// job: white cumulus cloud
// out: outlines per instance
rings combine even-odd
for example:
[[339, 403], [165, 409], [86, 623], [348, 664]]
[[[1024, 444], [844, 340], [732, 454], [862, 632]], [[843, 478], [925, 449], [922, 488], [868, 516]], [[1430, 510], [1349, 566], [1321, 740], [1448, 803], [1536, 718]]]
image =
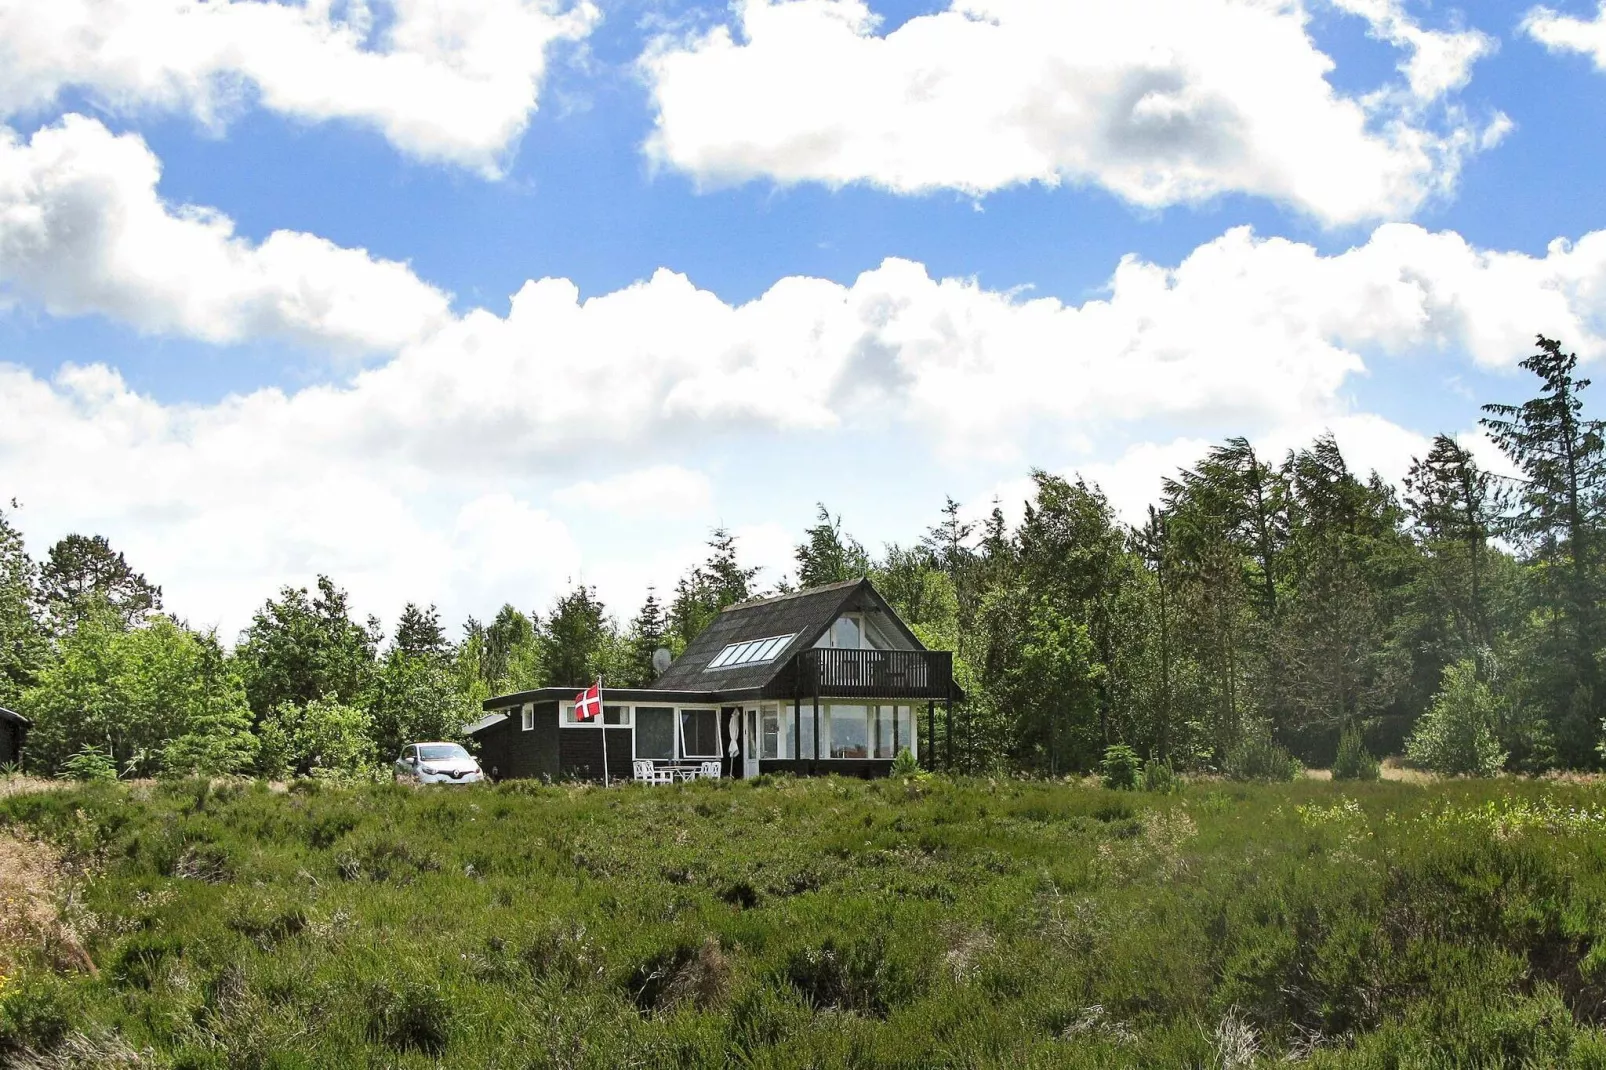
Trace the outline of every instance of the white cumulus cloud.
[[1342, 9], [1366, 17], [1376, 36], [1406, 51], [1404, 87], [1354, 98], [1338, 91], [1326, 79], [1334, 64], [1308, 37], [1305, 4], [1297, 0], [954, 0], [942, 11], [914, 18], [884, 36], [865, 0], [737, 0], [737, 30], [723, 25], [689, 41], [661, 40], [641, 60], [659, 115], [646, 149], [651, 159], [710, 184], [765, 178], [781, 183], [868, 183], [903, 194], [948, 189], [979, 195], [1020, 183], [1094, 183], [1142, 207], [1155, 208], [1238, 192], [1278, 199], [1329, 225], [1408, 215], [1429, 198], [1452, 187], [1465, 157], [1497, 140], [1510, 125], [1500, 115], [1479, 127], [1450, 107], [1430, 121], [1430, 105], [1466, 82], [1472, 63], [1492, 49], [1491, 39], [1475, 31], [1424, 31], [1391, 0], [1337, 0]]
[[247, 101], [303, 121], [349, 120], [372, 126], [405, 154], [495, 173], [535, 111], [551, 45], [585, 38], [600, 17], [590, 0], [483, 0], [461, 5], [428, 0], [314, 0], [286, 3], [257, 0], [0, 0], [0, 114], [20, 114], [49, 107], [68, 89], [83, 91], [102, 107], [123, 111], [147, 107], [187, 110], [213, 124]]
[[559, 489], [553, 493], [553, 501], [564, 509], [579, 509], [633, 518], [696, 515], [704, 513], [713, 501], [712, 486], [706, 474], [676, 465], [655, 465], [602, 479], [583, 480]]
[[[393, 359], [340, 381], [289, 392], [268, 388], [206, 404], [165, 404], [136, 392], [108, 366], [63, 367], [51, 378], [0, 365], [0, 490], [27, 503], [30, 531], [101, 530], [130, 551], [193, 617], [238, 623], [274, 584], [328, 570], [377, 605], [429, 597], [456, 612], [491, 612], [503, 600], [539, 606], [567, 580], [624, 574], [604, 553], [695, 553], [698, 516], [665, 530], [663, 513], [620, 524], [607, 509], [668, 507], [653, 497], [663, 487], [710, 504], [773, 567], [785, 567], [790, 537], [768, 517], [744, 512], [740, 490], [690, 470], [686, 447], [739, 446], [761, 431], [770, 470], [810, 472], [824, 438], [868, 430], [915, 462], [996, 479], [1053, 456], [1081, 458], [1127, 510], [1146, 500], [1138, 484], [1224, 434], [1245, 433], [1275, 449], [1301, 444], [1326, 427], [1356, 445], [1355, 463], [1394, 475], [1422, 429], [1401, 429], [1354, 409], [1348, 387], [1371, 360], [1426, 360], [1509, 369], [1542, 330], [1594, 359], [1606, 352], [1606, 231], [1554, 243], [1543, 256], [1478, 249], [1455, 234], [1390, 223], [1350, 250], [1325, 256], [1310, 245], [1233, 229], [1170, 266], [1129, 257], [1114, 268], [1104, 295], [1078, 303], [991, 290], [970, 278], [937, 278], [916, 262], [891, 258], [848, 283], [792, 276], [747, 303], [731, 304], [670, 270], [613, 293], [582, 300], [569, 280], [530, 281], [504, 317], [477, 310], [402, 344]], [[1089, 454], [1085, 442], [1136, 442], [1125, 460]], [[832, 471], [834, 481], [884, 478], [879, 464]], [[614, 604], [632, 604], [638, 592], [607, 592]]]
[[0, 126], [0, 298], [33, 303], [56, 315], [101, 314], [145, 331], [176, 334], [218, 343], [275, 337], [338, 350], [391, 350], [425, 336], [449, 318], [447, 295], [419, 280], [405, 264], [383, 260], [306, 233], [277, 231], [258, 244], [235, 235], [230, 219], [205, 207], [166, 205], [158, 194], [160, 162], [137, 135], [114, 135], [97, 120], [73, 114], [25, 139]]
[[1606, 2], [1602, 2], [1593, 18], [1581, 18], [1562, 14], [1546, 6], [1538, 6], [1530, 10], [1523, 20], [1522, 27], [1530, 36], [1553, 52], [1573, 52], [1590, 56], [1598, 69], [1606, 70]]

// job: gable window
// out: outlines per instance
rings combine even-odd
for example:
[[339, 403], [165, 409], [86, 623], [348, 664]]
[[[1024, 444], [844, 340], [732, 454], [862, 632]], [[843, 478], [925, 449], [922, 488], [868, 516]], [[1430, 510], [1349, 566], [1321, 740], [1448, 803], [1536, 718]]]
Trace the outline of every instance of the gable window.
[[859, 649], [862, 644], [862, 639], [860, 623], [856, 618], [845, 615], [838, 618], [832, 626], [832, 645], [839, 649]]
[[682, 755], [689, 758], [720, 758], [718, 731], [718, 712], [712, 709], [686, 709], [680, 711]]
[[534, 708], [533, 704], [526, 704], [521, 707], [521, 728], [524, 732], [533, 730], [534, 724]]
[[796, 632], [787, 635], [767, 637], [728, 644], [707, 665], [705, 671], [766, 663], [775, 659], [796, 636]]
[[673, 708], [637, 706], [634, 711], [636, 724], [635, 729], [635, 757], [663, 760], [671, 760], [675, 757], [674, 736], [674, 712]]

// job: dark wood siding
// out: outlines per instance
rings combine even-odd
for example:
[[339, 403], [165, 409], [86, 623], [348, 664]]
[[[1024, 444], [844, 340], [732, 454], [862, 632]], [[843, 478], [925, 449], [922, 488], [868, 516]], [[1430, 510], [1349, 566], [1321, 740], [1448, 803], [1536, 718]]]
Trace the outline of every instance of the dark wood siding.
[[0, 720], [0, 764], [7, 764], [20, 761], [22, 741], [22, 729], [20, 725], [4, 720]]
[[[602, 780], [603, 752], [602, 732], [593, 727], [561, 727], [559, 731], [559, 774], [565, 778]], [[630, 779], [632, 775], [633, 740], [631, 727], [606, 728], [608, 769], [611, 778]]]
[[510, 716], [500, 723], [476, 734], [482, 767], [496, 779], [519, 778], [536, 778], [555, 780], [560, 776], [558, 709], [557, 703], [535, 703], [533, 730], [523, 731], [521, 712], [516, 708], [510, 709]]

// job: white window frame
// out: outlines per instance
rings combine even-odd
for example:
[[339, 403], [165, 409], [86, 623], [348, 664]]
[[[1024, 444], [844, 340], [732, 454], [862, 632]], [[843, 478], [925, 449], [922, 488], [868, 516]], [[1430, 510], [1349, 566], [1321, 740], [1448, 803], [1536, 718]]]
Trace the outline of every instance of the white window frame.
[[[719, 707], [699, 706], [676, 707], [676, 750], [681, 760], [714, 760], [723, 758], [723, 733], [720, 721], [720, 711]], [[715, 730], [714, 737], [714, 752], [707, 754], [692, 754], [687, 751], [684, 735], [684, 714], [691, 712], [712, 712]]]
[[[634, 728], [633, 705], [617, 703], [605, 703], [602, 716], [584, 721], [577, 720], [574, 715], [576, 704], [572, 702], [561, 703], [562, 727], [585, 729], [606, 727], [615, 729]], [[618, 723], [606, 723], [608, 709], [616, 709], [621, 711], [622, 720]]]
[[527, 703], [520, 706], [521, 720], [521, 731], [532, 731], [534, 727], [534, 703]]

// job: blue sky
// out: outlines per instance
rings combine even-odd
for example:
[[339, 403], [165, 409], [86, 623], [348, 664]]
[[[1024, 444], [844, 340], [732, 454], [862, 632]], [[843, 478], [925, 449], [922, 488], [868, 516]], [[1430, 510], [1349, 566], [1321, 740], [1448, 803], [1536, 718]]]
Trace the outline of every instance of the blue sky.
[[1030, 467], [1087, 474], [1129, 513], [1208, 442], [1242, 432], [1276, 453], [1330, 427], [1359, 463], [1396, 477], [1433, 432], [1473, 433], [1479, 402], [1525, 396], [1517, 362], [1534, 332], [1558, 334], [1590, 361], [1606, 349], [1606, 235], [1606, 185], [1599, 180], [1606, 122], [1606, 16], [1590, 2], [1539, 8], [1394, 0], [746, 0], [734, 6], [648, 0], [493, 0], [421, 14], [421, 4], [0, 2], [0, 296], [0, 488], [37, 553], [71, 530], [104, 532], [167, 591], [169, 609], [232, 634], [271, 590], [327, 571], [388, 620], [405, 600], [436, 601], [453, 619], [545, 604], [569, 581], [594, 582], [621, 617], [695, 558], [710, 525], [728, 524], [773, 581], [819, 500], [871, 545], [917, 537], [950, 494], [981, 512], [997, 497], [1013, 510]]

